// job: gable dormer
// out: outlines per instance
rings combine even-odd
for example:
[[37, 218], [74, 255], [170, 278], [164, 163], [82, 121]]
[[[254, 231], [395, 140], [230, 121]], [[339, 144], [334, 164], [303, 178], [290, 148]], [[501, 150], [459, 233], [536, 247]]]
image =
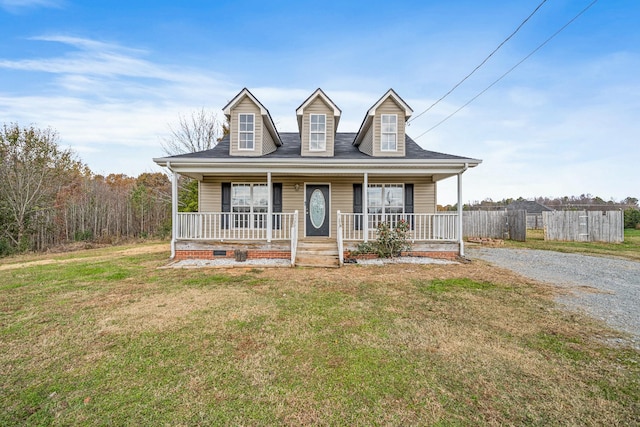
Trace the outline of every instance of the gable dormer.
[[368, 111], [353, 143], [362, 152], [374, 157], [404, 157], [406, 153], [405, 144], [405, 133], [406, 123], [413, 111], [406, 103], [393, 89], [389, 89]]
[[301, 143], [301, 156], [306, 157], [334, 157], [335, 136], [339, 120], [341, 115], [341, 111], [328, 97], [319, 87], [315, 92], [304, 101], [296, 110], [298, 124]]
[[224, 107], [223, 111], [229, 122], [230, 142], [229, 155], [234, 156], [260, 156], [268, 154], [276, 150], [282, 143], [269, 112], [255, 97], [248, 89], [246, 87]]

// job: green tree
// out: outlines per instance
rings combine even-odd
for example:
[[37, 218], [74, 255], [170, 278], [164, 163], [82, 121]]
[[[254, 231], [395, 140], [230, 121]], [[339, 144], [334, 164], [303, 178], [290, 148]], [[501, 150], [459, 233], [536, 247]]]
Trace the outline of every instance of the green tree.
[[42, 213], [52, 209], [58, 191], [87, 168], [77, 159], [71, 150], [61, 149], [58, 144], [58, 134], [50, 128], [40, 129], [33, 126], [22, 127], [16, 123], [4, 124], [0, 132], [0, 200], [3, 226], [2, 232], [5, 244], [18, 251], [29, 249], [29, 233], [33, 232], [38, 222], [44, 217]]
[[624, 228], [638, 228], [640, 225], [640, 210], [633, 208], [629, 208], [624, 211]]
[[181, 190], [179, 193], [179, 212], [198, 212], [198, 181], [190, 179], [181, 186]]

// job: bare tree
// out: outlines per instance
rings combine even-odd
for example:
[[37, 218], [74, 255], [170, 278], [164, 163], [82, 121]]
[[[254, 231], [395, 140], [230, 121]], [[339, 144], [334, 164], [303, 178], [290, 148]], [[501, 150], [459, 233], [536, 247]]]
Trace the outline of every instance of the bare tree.
[[188, 117], [184, 116], [179, 116], [177, 125], [169, 125], [169, 135], [163, 139], [162, 146], [167, 155], [173, 155], [197, 152], [210, 149], [214, 147], [224, 134], [224, 126], [215, 113], [207, 111], [203, 108], [195, 111]]
[[[226, 122], [221, 122], [213, 112], [208, 112], [203, 108], [192, 113], [190, 117], [179, 116], [177, 125], [173, 126], [169, 125], [170, 134], [164, 138], [162, 146], [166, 154], [174, 155], [198, 152], [213, 148], [229, 131], [229, 127]], [[181, 175], [179, 183], [179, 210], [192, 212], [198, 210], [197, 182]]]

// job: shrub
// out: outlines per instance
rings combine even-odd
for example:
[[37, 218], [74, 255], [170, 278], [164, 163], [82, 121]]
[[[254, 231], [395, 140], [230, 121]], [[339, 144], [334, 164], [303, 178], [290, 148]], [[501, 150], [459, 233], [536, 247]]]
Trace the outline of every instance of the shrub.
[[93, 239], [93, 234], [91, 230], [88, 230], [82, 231], [79, 230], [74, 233], [74, 241], [78, 242], [79, 241], [88, 241]]
[[394, 228], [389, 222], [380, 222], [377, 227], [376, 231], [377, 237], [376, 241], [372, 242], [364, 242], [359, 244], [352, 255], [367, 254], [375, 254], [382, 258], [387, 258], [399, 256], [403, 251], [411, 249], [411, 245], [407, 239], [410, 228], [409, 223], [404, 220], [399, 220]]

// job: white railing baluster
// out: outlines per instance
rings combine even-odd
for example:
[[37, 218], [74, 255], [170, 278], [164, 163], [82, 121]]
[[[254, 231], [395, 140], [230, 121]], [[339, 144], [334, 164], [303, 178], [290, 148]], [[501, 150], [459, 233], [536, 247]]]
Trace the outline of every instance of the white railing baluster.
[[409, 239], [413, 241], [456, 241], [457, 237], [457, 213], [419, 214], [372, 214], [350, 213], [340, 213], [339, 217], [343, 241], [362, 241], [364, 237], [364, 233], [362, 225], [364, 221], [367, 221], [369, 226], [369, 240], [376, 240], [376, 230], [379, 223], [387, 221], [395, 225], [401, 218], [412, 225], [409, 235]]
[[[235, 240], [258, 241], [265, 240], [267, 235], [267, 213], [240, 213], [180, 212], [177, 216], [177, 238], [183, 240]], [[457, 213], [417, 214], [395, 214], [387, 215], [379, 214], [345, 213], [340, 212], [338, 218], [343, 241], [362, 241], [364, 237], [364, 221], [369, 222], [369, 239], [375, 240], [377, 224], [385, 220], [395, 225], [400, 218], [413, 225], [409, 234], [411, 241], [456, 241], [458, 235], [457, 224]], [[292, 227], [297, 226], [294, 213], [273, 213], [272, 222], [273, 226], [272, 235], [272, 240], [291, 240]]]
[[[266, 240], [268, 234], [266, 229], [268, 214], [264, 213], [221, 213], [199, 212], [179, 212], [176, 218], [177, 224], [176, 230], [178, 239], [185, 240], [236, 240], [257, 241]], [[294, 223], [294, 213], [273, 213], [273, 233], [272, 240], [291, 240], [291, 228]]]

